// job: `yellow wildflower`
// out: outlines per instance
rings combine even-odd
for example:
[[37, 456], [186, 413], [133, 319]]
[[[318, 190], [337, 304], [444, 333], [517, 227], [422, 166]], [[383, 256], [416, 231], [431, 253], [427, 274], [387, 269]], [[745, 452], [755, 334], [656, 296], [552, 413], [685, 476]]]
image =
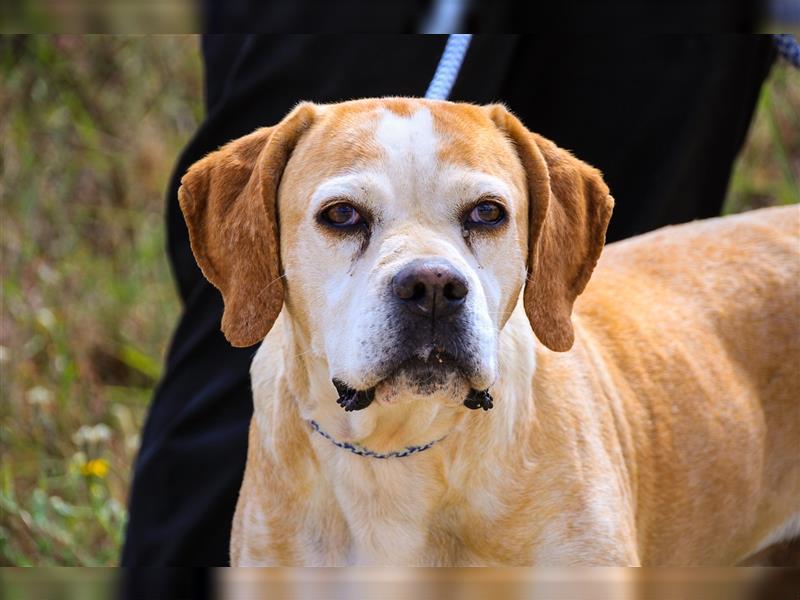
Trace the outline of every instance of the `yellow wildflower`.
[[81, 473], [85, 476], [94, 476], [100, 478], [106, 477], [109, 471], [109, 464], [107, 460], [103, 459], [92, 459], [85, 463], [81, 468]]

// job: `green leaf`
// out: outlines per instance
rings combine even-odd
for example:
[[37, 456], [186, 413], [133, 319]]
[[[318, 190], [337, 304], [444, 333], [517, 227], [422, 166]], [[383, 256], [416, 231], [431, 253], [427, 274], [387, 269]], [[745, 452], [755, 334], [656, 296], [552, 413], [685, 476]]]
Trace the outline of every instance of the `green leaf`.
[[122, 348], [119, 358], [128, 366], [146, 375], [154, 380], [158, 379], [161, 371], [161, 367], [160, 363], [145, 354], [130, 344], [125, 344]]

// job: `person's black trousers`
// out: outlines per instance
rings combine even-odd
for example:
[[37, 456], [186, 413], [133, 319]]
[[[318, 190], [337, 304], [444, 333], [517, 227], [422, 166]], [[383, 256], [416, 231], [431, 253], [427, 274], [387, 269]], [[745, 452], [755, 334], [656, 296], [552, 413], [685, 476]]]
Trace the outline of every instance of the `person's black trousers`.
[[[229, 531], [245, 464], [248, 428], [252, 409], [248, 366], [257, 348], [231, 348], [219, 330], [223, 304], [219, 293], [203, 278], [191, 254], [186, 229], [176, 198], [180, 177], [193, 162], [228, 141], [278, 121], [299, 101], [334, 102], [366, 96], [423, 96], [444, 47], [446, 37], [354, 36], [204, 36], [207, 118], [179, 160], [167, 194], [168, 249], [184, 310], [170, 347], [165, 373], [156, 391], [144, 430], [130, 497], [130, 516], [121, 564], [128, 566], [207, 566], [228, 564]], [[773, 59], [772, 41], [766, 36], [475, 36], [450, 99], [456, 101], [505, 103], [528, 126], [602, 170], [616, 202], [608, 237], [612, 241], [669, 224], [719, 215], [733, 162], [745, 136], [761, 85]]]

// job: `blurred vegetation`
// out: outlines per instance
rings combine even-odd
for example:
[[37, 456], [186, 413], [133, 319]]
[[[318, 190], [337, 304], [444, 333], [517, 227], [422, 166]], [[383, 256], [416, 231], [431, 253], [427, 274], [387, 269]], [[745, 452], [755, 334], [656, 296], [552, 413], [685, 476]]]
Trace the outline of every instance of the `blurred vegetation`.
[[[0, 449], [0, 565], [115, 565], [124, 527], [126, 494], [140, 429], [179, 308], [164, 251], [164, 189], [178, 153], [194, 132], [202, 113], [202, 81], [197, 37], [76, 37], [60, 35], [0, 38], [0, 275]], [[725, 212], [799, 200], [800, 171], [800, 73], [778, 63], [764, 89], [747, 145], [738, 161]]]
[[202, 80], [197, 37], [24, 36], [0, 39], [0, 196], [2, 305], [0, 315], [0, 564], [107, 565], [116, 562], [122, 535], [130, 467], [138, 446], [138, 434], [179, 308], [164, 250], [164, 189], [178, 153], [196, 129], [202, 113]]
[[38, 0], [17, 0], [0, 3], [0, 33], [36, 32], [41, 33], [61, 32], [68, 33], [95, 32], [118, 33], [188, 33], [200, 30], [198, 3], [191, 0], [166, 0], [138, 2], [123, 0], [100, 2], [93, 0], [46, 1]]
[[762, 90], [758, 103], [755, 117], [751, 125], [747, 140], [736, 162], [723, 210], [726, 214], [778, 204], [800, 203], [800, 72], [779, 58]]

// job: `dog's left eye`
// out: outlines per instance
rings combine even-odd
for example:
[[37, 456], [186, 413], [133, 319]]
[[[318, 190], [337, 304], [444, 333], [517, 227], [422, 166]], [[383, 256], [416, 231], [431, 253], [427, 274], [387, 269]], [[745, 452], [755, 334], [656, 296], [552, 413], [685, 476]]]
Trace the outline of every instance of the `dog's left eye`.
[[357, 210], [352, 205], [345, 203], [337, 203], [323, 210], [319, 217], [327, 224], [339, 228], [347, 228], [358, 225], [364, 222], [363, 218]]
[[469, 214], [466, 220], [466, 225], [479, 225], [490, 226], [499, 224], [505, 219], [505, 209], [498, 203], [490, 201], [483, 201], [476, 205]]

